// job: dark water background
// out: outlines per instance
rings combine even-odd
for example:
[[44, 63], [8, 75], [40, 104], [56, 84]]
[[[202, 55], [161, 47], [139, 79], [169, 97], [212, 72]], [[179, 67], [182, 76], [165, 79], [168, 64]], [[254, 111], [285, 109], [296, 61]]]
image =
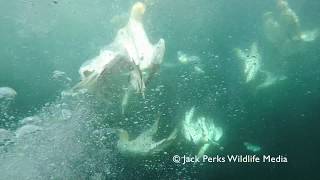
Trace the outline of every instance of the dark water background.
[[[320, 73], [319, 40], [308, 45], [307, 51], [291, 57], [282, 70], [289, 79], [281, 83], [264, 90], [256, 92], [254, 88], [245, 84], [242, 75], [241, 63], [234, 56], [233, 49], [237, 47], [248, 47], [252, 41], [263, 42], [262, 28], [262, 13], [275, 10], [275, 1], [233, 0], [175, 0], [159, 0], [147, 10], [145, 18], [145, 28], [153, 43], [161, 37], [166, 40], [166, 52], [164, 61], [170, 63], [176, 62], [176, 53], [180, 50], [200, 57], [204, 65], [205, 75], [193, 75], [191, 67], [179, 66], [172, 68], [162, 68], [159, 75], [152, 82], [150, 90], [160, 84], [164, 86], [162, 95], [156, 95], [149, 91], [146, 96], [150, 103], [141, 102], [130, 110], [128, 117], [133, 119], [142, 116], [134, 112], [146, 112], [148, 118], [153, 116], [152, 110], [140, 110], [142, 105], [149, 107], [160, 104], [159, 109], [164, 114], [162, 126], [170, 125], [167, 132], [179, 123], [185, 112], [192, 106], [196, 106], [200, 114], [217, 118], [216, 122], [224, 129], [224, 135], [221, 141], [225, 151], [212, 150], [209, 155], [248, 154], [242, 143], [248, 140], [263, 147], [261, 154], [287, 155], [289, 162], [284, 164], [221, 164], [189, 165], [185, 166], [173, 164], [171, 158], [173, 154], [182, 154], [193, 148], [185, 144], [183, 149], [177, 146], [169, 150], [169, 155], [156, 157], [146, 160], [128, 160], [124, 158], [113, 158], [120, 163], [112, 165], [119, 167], [115, 172], [123, 174], [113, 177], [124, 178], [148, 178], [153, 177], [160, 179], [180, 177], [196, 179], [317, 179], [319, 141]], [[111, 17], [127, 11], [134, 1], [118, 0], [83, 0], [39, 1], [14, 0], [16, 1], [0, 1], [0, 86], [8, 86], [13, 88], [19, 93], [11, 109], [11, 113], [17, 118], [11, 124], [16, 123], [20, 118], [35, 114], [48, 102], [54, 102], [66, 86], [52, 79], [52, 71], [57, 70], [64, 71], [72, 79], [74, 84], [79, 80], [78, 69], [84, 61], [97, 55], [100, 49], [111, 42], [119, 26], [110, 22]], [[311, 29], [320, 25], [320, 1], [306, 0], [291, 1], [290, 5], [300, 17], [303, 28]], [[131, 127], [131, 132], [138, 133], [144, 126], [136, 127], [125, 121], [123, 126]], [[117, 123], [119, 116], [107, 118], [112, 126]], [[144, 166], [144, 161], [151, 161], [152, 168]], [[99, 163], [91, 161], [92, 169], [96, 169]], [[101, 111], [109, 117], [111, 109]], [[149, 118], [141, 121], [151, 123]], [[94, 160], [102, 158], [97, 154]], [[92, 155], [95, 151], [85, 151]], [[80, 177], [87, 176], [81, 173]], [[68, 172], [64, 177], [68, 178]]]

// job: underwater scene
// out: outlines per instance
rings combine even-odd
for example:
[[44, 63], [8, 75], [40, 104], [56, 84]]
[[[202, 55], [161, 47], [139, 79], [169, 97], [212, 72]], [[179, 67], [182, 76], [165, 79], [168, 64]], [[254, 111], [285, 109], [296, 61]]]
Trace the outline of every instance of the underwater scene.
[[0, 4], [0, 180], [98, 180], [121, 179], [193, 179], [294, 180], [315, 180], [320, 178], [319, 170], [320, 70], [320, 1], [314, 0], [102, 0], [3, 0]]

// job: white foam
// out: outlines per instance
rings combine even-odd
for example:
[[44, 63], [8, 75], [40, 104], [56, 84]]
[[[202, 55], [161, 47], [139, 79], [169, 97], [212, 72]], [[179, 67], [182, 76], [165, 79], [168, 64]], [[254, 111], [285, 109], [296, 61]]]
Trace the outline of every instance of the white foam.
[[25, 125], [21, 127], [18, 129], [17, 130], [15, 133], [16, 133], [16, 137], [19, 138], [27, 135], [32, 134], [38, 131], [41, 131], [42, 129], [41, 127], [34, 125], [26, 124], [28, 125]]
[[37, 124], [41, 122], [41, 119], [37, 116], [32, 116], [24, 118], [20, 121], [20, 124], [24, 125], [29, 124]]
[[1, 129], [0, 127], [0, 146], [6, 142], [7, 141], [11, 140], [14, 134], [10, 131], [5, 129]]
[[17, 92], [13, 89], [9, 87], [0, 87], [0, 100], [3, 99], [14, 99], [17, 94]]

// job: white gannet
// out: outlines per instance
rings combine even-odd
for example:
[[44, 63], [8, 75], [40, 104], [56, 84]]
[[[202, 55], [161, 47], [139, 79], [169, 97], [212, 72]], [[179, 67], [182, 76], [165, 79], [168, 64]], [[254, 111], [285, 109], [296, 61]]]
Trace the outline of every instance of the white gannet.
[[121, 104], [123, 110], [126, 105], [130, 94], [135, 91], [144, 95], [145, 84], [153, 77], [163, 60], [165, 49], [165, 42], [162, 38], [155, 45], [151, 44], [147, 35], [144, 29], [142, 19], [146, 9], [145, 5], [141, 2], [136, 2], [131, 9], [130, 17], [126, 26], [120, 29], [112, 43], [100, 51], [99, 55], [94, 58], [87, 61], [81, 66], [79, 72], [81, 76], [81, 82], [76, 85], [73, 89], [87, 89], [95, 94], [105, 96], [111, 93], [112, 95], [117, 94], [122, 94], [124, 88], [125, 90], [125, 94]]
[[277, 0], [277, 5], [278, 13], [277, 17], [273, 12], [268, 12], [264, 14], [264, 31], [267, 39], [276, 45], [281, 47], [282, 49], [286, 49], [288, 45], [288, 47], [293, 46], [290, 44], [295, 44], [299, 42], [310, 42], [315, 40], [318, 36], [318, 29], [310, 30], [306, 31], [302, 31], [301, 24], [298, 16], [290, 6], [286, 0]]
[[184, 121], [183, 122], [183, 134], [187, 141], [191, 142], [202, 147], [200, 149], [198, 152], [197, 156], [199, 157], [203, 156], [209, 147], [212, 144], [220, 146], [218, 142], [222, 136], [223, 134], [222, 128], [218, 127], [216, 127], [212, 121], [212, 120], [202, 117], [194, 118], [194, 107], [192, 107], [191, 110], [186, 112]]
[[309, 42], [313, 41], [318, 37], [319, 33], [317, 28], [312, 30], [303, 31], [301, 27], [300, 21], [298, 16], [294, 11], [289, 5], [287, 1], [288, 0], [278, 0], [277, 2], [277, 6], [280, 12], [279, 19], [279, 21], [284, 30], [286, 34], [286, 36], [289, 36], [289, 40], [297, 41]]
[[235, 49], [237, 57], [241, 60], [243, 61], [244, 67], [244, 71], [243, 69], [246, 79], [246, 81], [247, 83], [255, 79], [261, 67], [261, 56], [258, 50], [258, 47], [256, 42], [254, 42], [248, 51], [242, 50], [238, 48]]
[[287, 1], [285, 0], [277, 0], [277, 7], [279, 11], [279, 16], [278, 20], [280, 24], [283, 28], [286, 33], [285, 35], [291, 40], [300, 40], [301, 30], [299, 17], [296, 14], [290, 7]]
[[145, 4], [138, 2], [133, 5], [131, 12], [131, 15], [129, 19], [128, 24], [123, 28], [118, 31], [118, 34], [115, 40], [117, 42], [123, 47], [125, 48], [129, 55], [132, 61], [137, 65], [138, 65], [141, 70], [144, 71], [153, 67], [161, 64], [162, 62], [165, 49], [165, 43], [163, 39], [161, 39], [154, 45], [151, 44], [143, 26], [142, 19], [146, 9]]
[[117, 147], [120, 153], [127, 155], [138, 156], [136, 155], [143, 156], [152, 155], [158, 153], [162, 151], [167, 147], [172, 144], [172, 143], [175, 139], [177, 135], [177, 129], [174, 130], [168, 137], [157, 142], [153, 140], [154, 135], [157, 133], [159, 122], [159, 118], [157, 118], [157, 119], [150, 129], [148, 129], [140, 134], [136, 138], [131, 140], [127, 131], [122, 129], [117, 129], [116, 131], [119, 137], [119, 139], [117, 143]]

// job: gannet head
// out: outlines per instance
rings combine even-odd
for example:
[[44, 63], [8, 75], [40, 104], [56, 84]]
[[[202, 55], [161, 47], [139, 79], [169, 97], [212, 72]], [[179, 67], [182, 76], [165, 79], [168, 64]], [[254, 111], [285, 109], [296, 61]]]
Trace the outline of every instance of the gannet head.
[[134, 4], [131, 10], [131, 17], [129, 18], [132, 18], [138, 21], [141, 21], [146, 9], [146, 8], [145, 4], [141, 2], [138, 2]]
[[277, 3], [278, 8], [281, 10], [289, 9], [288, 8], [288, 2], [284, 0], [278, 0]]

